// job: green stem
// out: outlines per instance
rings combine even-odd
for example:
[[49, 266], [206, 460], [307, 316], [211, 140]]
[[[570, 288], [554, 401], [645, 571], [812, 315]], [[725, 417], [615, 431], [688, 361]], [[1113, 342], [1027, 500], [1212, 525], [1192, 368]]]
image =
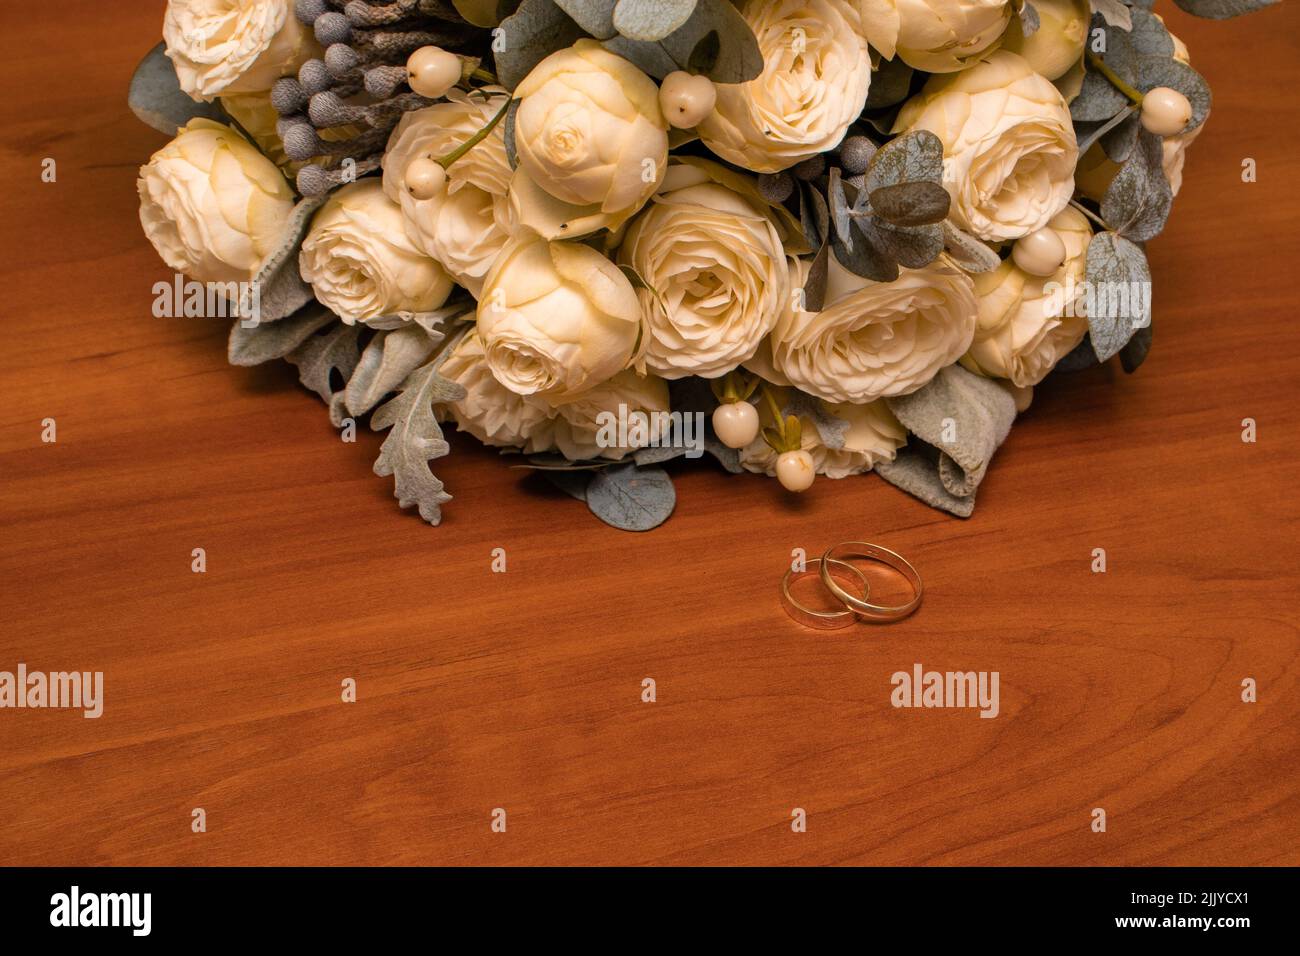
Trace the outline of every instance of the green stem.
[[1108, 66], [1101, 57], [1091, 51], [1087, 51], [1086, 56], [1089, 66], [1102, 74], [1109, 82], [1123, 93], [1135, 104], [1140, 106], [1143, 101], [1144, 95], [1125, 81]]
[[454, 150], [436, 161], [445, 169], [464, 156], [471, 149], [487, 137], [504, 117], [512, 101], [508, 98], [494, 117], [480, 130]]
[[1102, 227], [1106, 231], [1111, 231], [1111, 227], [1103, 220], [1084, 206], [1072, 198], [1069, 204]]

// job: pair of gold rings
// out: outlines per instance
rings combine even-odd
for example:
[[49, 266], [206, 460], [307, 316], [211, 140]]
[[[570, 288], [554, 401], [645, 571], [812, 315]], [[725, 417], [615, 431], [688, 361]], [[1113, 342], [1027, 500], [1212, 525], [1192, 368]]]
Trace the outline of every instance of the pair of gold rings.
[[[921, 577], [911, 563], [894, 551], [869, 542], [851, 541], [832, 546], [819, 558], [810, 559], [807, 569], [797, 570], [793, 565], [784, 575], [781, 588], [782, 603], [791, 618], [806, 626], [821, 629], [835, 629], [848, 626], [860, 620], [875, 623], [888, 623], [904, 619], [920, 606], [923, 589]], [[869, 603], [870, 587], [865, 574], [856, 566], [848, 561], [853, 558], [864, 558], [884, 564], [901, 574], [913, 590], [913, 597], [901, 605], [878, 605]], [[798, 603], [791, 594], [791, 587], [795, 582], [816, 574], [824, 587], [845, 607], [841, 610], [823, 611], [808, 608]], [[845, 582], [860, 592], [860, 597], [844, 586]]]

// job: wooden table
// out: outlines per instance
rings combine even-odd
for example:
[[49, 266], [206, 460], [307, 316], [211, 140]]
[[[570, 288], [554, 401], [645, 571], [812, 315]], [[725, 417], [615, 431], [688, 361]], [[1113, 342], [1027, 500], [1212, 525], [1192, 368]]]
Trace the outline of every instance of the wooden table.
[[[1171, 227], [1149, 248], [1156, 281], [1154, 354], [1137, 376], [1100, 368], [1044, 386], [998, 456], [969, 522], [935, 512], [874, 477], [824, 482], [793, 502], [772, 482], [699, 464], [674, 468], [680, 504], [664, 528], [639, 536], [602, 526], [579, 504], [459, 437], [437, 470], [455, 496], [439, 529], [397, 509], [389, 482], [370, 473], [380, 439], [368, 430], [346, 445], [287, 365], [240, 370], [225, 365], [225, 323], [151, 317], [152, 283], [170, 276], [140, 233], [135, 170], [165, 140], [127, 113], [124, 88], [137, 59], [157, 40], [162, 4], [68, 1], [9, 18], [4, 33], [3, 270], [6, 358], [0, 364], [0, 669], [104, 671], [106, 707], [100, 720], [64, 710], [0, 710], [0, 862], [20, 864], [1300, 864], [1297, 505], [1300, 332], [1294, 287], [1300, 17], [1294, 4], [1228, 23], [1200, 22], [1160, 4], [1217, 94], [1209, 129], [1193, 147]], [[817, 633], [794, 626], [777, 605], [777, 583], [796, 546], [814, 554], [843, 537], [868, 537], [911, 555], [929, 584], [922, 613], [896, 627]], [[892, 708], [890, 675], [920, 661], [927, 669], [999, 671], [1001, 714]], [[1242, 158], [1258, 160], [1258, 183], [1241, 183]], [[508, 572], [491, 572], [492, 549], [506, 548]], [[1258, 422], [1258, 442], [1242, 443], [1242, 419]], [[1258, 682], [1258, 703], [1242, 702], [1242, 679]], [[57, 160], [57, 183], [40, 181], [45, 157]], [[57, 443], [41, 442], [44, 418], [57, 420]], [[1106, 549], [1107, 573], [1092, 573], [1093, 548]], [[792, 832], [793, 809], [807, 811], [807, 833]], [[1107, 811], [1107, 832], [1092, 832], [1093, 808]], [[191, 572], [196, 547], [206, 549], [207, 573]], [[357, 681], [356, 703], [340, 699], [344, 679]], [[506, 809], [506, 832], [491, 829], [494, 808]], [[642, 702], [643, 679], [656, 681], [656, 702]], [[192, 832], [193, 809], [206, 811], [206, 832]]]

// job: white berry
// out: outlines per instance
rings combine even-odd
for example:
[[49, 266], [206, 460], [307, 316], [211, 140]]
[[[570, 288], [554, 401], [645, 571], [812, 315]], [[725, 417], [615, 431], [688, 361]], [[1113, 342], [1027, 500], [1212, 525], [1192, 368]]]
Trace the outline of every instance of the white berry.
[[1012, 260], [1019, 269], [1034, 276], [1045, 277], [1053, 275], [1063, 266], [1067, 252], [1063, 240], [1052, 228], [1044, 227], [1017, 240], [1012, 249]]
[[669, 124], [678, 128], [688, 129], [696, 126], [712, 113], [716, 104], [717, 91], [714, 85], [706, 76], [689, 74], [683, 71], [675, 71], [665, 77], [660, 87], [659, 98], [662, 111]]
[[783, 452], [778, 458], [776, 465], [777, 478], [785, 489], [794, 492], [802, 492], [812, 485], [815, 478], [815, 466], [811, 454], [804, 450]]
[[1192, 107], [1186, 96], [1176, 90], [1166, 87], [1157, 87], [1147, 92], [1143, 97], [1141, 112], [1141, 122], [1145, 129], [1158, 136], [1172, 136], [1183, 132], [1192, 118]]
[[713, 428], [719, 439], [728, 447], [737, 449], [745, 447], [757, 439], [760, 424], [758, 412], [753, 405], [745, 401], [719, 405], [715, 410], [712, 417]]
[[408, 82], [412, 90], [423, 96], [434, 99], [442, 97], [462, 78], [462, 61], [454, 54], [435, 46], [426, 46], [418, 49], [410, 55], [407, 61]]
[[421, 156], [411, 161], [407, 166], [404, 173], [404, 183], [409, 193], [417, 200], [430, 200], [442, 190], [447, 178], [446, 169], [431, 159]]

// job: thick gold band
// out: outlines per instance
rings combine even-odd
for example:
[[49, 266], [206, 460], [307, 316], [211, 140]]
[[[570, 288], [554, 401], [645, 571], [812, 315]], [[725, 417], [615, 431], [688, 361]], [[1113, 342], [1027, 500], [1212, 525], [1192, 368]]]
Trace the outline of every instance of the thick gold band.
[[[920, 575], [908, 561], [892, 550], [868, 542], [855, 541], [841, 543], [830, 548], [821, 556], [820, 575], [823, 585], [848, 607], [865, 620], [884, 623], [901, 620], [914, 612], [921, 603], [923, 587]], [[853, 595], [832, 578], [828, 570], [828, 564], [844, 564], [843, 559], [862, 557], [883, 563], [902, 574], [914, 590], [914, 597], [904, 604], [895, 606], [874, 605]]]
[[[823, 581], [834, 580], [826, 566], [828, 563], [855, 575], [861, 583], [862, 598], [869, 596], [869, 583], [861, 570], [846, 562], [833, 559], [813, 558], [807, 563], [818, 566], [817, 572], [810, 568], [798, 573], [791, 566], [783, 577], [781, 589], [782, 603], [788, 615], [797, 622], [805, 626], [820, 629], [836, 629], [852, 625], [857, 619], [857, 613], [851, 609], [829, 612], [812, 610], [797, 603], [791, 595], [790, 584], [806, 576], [819, 573]], [[843, 591], [837, 583], [834, 587]]]

